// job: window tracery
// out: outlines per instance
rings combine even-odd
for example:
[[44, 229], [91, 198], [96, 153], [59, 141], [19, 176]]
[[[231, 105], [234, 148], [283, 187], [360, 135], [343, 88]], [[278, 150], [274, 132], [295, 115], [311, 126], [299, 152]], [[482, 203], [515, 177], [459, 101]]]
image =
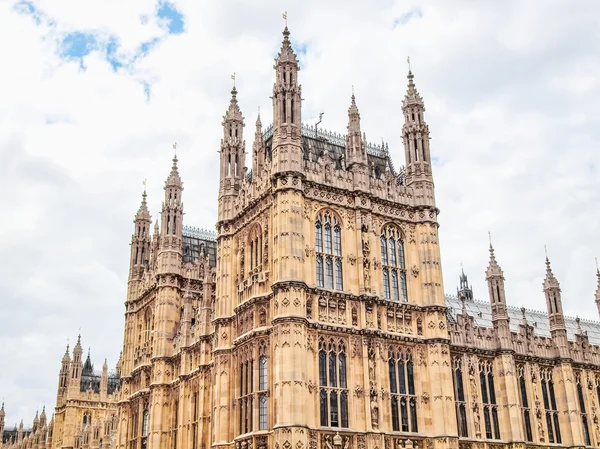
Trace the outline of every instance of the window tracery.
[[493, 369], [493, 365], [492, 361], [479, 361], [479, 372], [483, 409], [486, 439], [500, 439], [500, 431], [498, 417], [498, 408], [496, 398]]
[[559, 422], [558, 410], [557, 408], [552, 375], [552, 368], [551, 367], [540, 369], [541, 387], [546, 418], [546, 422], [548, 438], [548, 442], [553, 443], [561, 444], [562, 441]]
[[392, 427], [393, 431], [412, 432], [418, 432], [417, 407], [417, 401], [415, 389], [414, 374], [414, 367], [411, 348], [401, 348], [397, 349], [390, 347], [388, 351], [388, 368], [389, 372], [391, 405]]
[[466, 407], [467, 405], [465, 397], [463, 373], [463, 357], [453, 357], [453, 370], [454, 390], [456, 409], [457, 421], [457, 425], [459, 437], [468, 437], [468, 429], [466, 413]]
[[337, 427], [348, 428], [348, 398], [346, 345], [342, 340], [336, 341], [332, 338], [328, 340], [321, 338], [319, 342], [319, 383], [320, 425], [326, 427]]
[[527, 383], [525, 365], [518, 365], [517, 369], [519, 384], [519, 389], [520, 393], [522, 414], [525, 432], [526, 441], [531, 442], [533, 441], [533, 436], [531, 422], [531, 410], [529, 405], [529, 401], [527, 393]]
[[588, 415], [586, 410], [586, 406], [585, 395], [582, 383], [581, 372], [577, 371], [575, 375], [577, 390], [578, 402], [581, 419], [583, 434], [585, 443], [587, 446], [591, 446], [591, 440], [590, 436], [589, 427]]
[[325, 211], [318, 214], [315, 224], [315, 242], [316, 264], [316, 282], [318, 287], [330, 289], [343, 290], [343, 266], [341, 236], [341, 221], [329, 211]]
[[385, 227], [380, 237], [383, 291], [383, 297], [387, 299], [406, 302], [408, 300], [407, 295], [407, 282], [405, 258], [403, 237], [401, 231], [396, 227], [392, 225]]

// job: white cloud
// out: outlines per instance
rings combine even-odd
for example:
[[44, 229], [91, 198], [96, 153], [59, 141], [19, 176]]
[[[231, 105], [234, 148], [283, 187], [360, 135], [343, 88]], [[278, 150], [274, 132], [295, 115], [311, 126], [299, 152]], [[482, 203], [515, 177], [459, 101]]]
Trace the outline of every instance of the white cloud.
[[[505, 272], [509, 303], [543, 310], [543, 245], [547, 243], [555, 274], [561, 282], [566, 313], [596, 319], [593, 255], [599, 254], [598, 233], [600, 109], [598, 101], [599, 38], [594, 21], [600, 11], [598, 3], [544, 2], [545, 8], [524, 6], [522, 2], [415, 2], [384, 2], [376, 9], [363, 2], [231, 2], [173, 1], [185, 20], [185, 33], [169, 37], [156, 15], [157, 1], [143, 0], [81, 2], [48, 0], [32, 2], [44, 15], [39, 24], [7, 2], [0, 2], [0, 61], [0, 207], [3, 212], [0, 224], [0, 316], [1, 396], [5, 397], [9, 423], [32, 419], [37, 405], [53, 406], [58, 372], [67, 337], [75, 338], [79, 327], [97, 365], [106, 357], [113, 366], [120, 351], [132, 218], [139, 204], [143, 178], [148, 178], [150, 209], [156, 219], [172, 154], [171, 143], [177, 141], [185, 193], [186, 223], [212, 229], [216, 216], [216, 169], [221, 117], [229, 103], [230, 73], [236, 71], [240, 105], [246, 117], [246, 139], [249, 152], [258, 105], [265, 125], [270, 119], [273, 58], [280, 47], [282, 22], [279, 10], [287, 8], [293, 43], [302, 48], [303, 119], [311, 121], [325, 111], [323, 127], [344, 132], [351, 88], [354, 84], [363, 127], [370, 141], [388, 140], [396, 167], [402, 165], [403, 155], [399, 136], [402, 123], [401, 104], [406, 84], [406, 56], [410, 54], [418, 88], [425, 99], [434, 155], [441, 162], [434, 167], [446, 292], [454, 292], [462, 260], [477, 297], [488, 299], [483, 273], [487, 264], [487, 230], [491, 230], [499, 261]], [[60, 40], [73, 31], [119, 38], [119, 56], [128, 61], [146, 41], [161, 38], [148, 54], [115, 71], [100, 48], [84, 57], [84, 71], [78, 61], [59, 57]], [[147, 99], [143, 82], [151, 87]]]

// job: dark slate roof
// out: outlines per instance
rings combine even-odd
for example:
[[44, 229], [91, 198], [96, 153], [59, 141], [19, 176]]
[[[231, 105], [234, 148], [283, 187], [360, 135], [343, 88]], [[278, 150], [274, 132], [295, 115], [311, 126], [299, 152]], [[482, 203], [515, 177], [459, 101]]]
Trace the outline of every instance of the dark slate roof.
[[[489, 302], [466, 299], [465, 306], [468, 314], [474, 318], [474, 321], [477, 326], [491, 328], [493, 327], [492, 321], [491, 306]], [[546, 337], [551, 337], [548, 316], [546, 312], [525, 309], [525, 317], [529, 325], [533, 326], [535, 335]], [[587, 334], [590, 343], [596, 345], [600, 345], [600, 322], [584, 319], [580, 319], [580, 326], [583, 332]], [[446, 295], [445, 300], [448, 311], [448, 318], [452, 321], [456, 322], [456, 316], [462, 312], [462, 301], [458, 297], [450, 295]], [[523, 313], [521, 308], [508, 305], [507, 309], [510, 320], [510, 325], [511, 331], [516, 332], [523, 319]], [[573, 341], [578, 330], [576, 318], [565, 316], [565, 322], [567, 330], [568, 340]]]
[[[338, 170], [342, 167], [342, 160], [346, 157], [345, 150], [345, 135], [302, 124], [302, 143], [304, 156], [304, 160], [309, 160], [315, 163], [320, 158], [328, 154], [335, 163]], [[387, 144], [383, 143], [380, 146], [372, 143], [367, 143], [366, 147], [368, 164], [375, 171], [375, 175], [378, 179], [388, 166], [393, 175], [397, 177], [399, 184], [402, 180], [401, 175], [403, 170], [397, 173], [390, 158]], [[266, 155], [269, 160], [272, 156], [272, 151], [273, 129], [271, 124], [263, 134], [263, 140], [266, 150]], [[247, 179], [250, 180], [252, 175], [250, 171], [247, 175]]]
[[217, 247], [216, 240], [216, 233], [206, 230], [192, 227], [184, 226], [182, 232], [182, 251], [184, 263], [192, 262], [197, 259], [202, 258], [209, 257], [209, 264], [212, 268], [216, 266], [216, 251]]

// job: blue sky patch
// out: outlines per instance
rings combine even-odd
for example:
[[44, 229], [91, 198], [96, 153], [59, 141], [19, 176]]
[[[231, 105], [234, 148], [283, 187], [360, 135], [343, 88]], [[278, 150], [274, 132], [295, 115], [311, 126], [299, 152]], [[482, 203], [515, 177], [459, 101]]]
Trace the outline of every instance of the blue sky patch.
[[405, 25], [406, 24], [413, 19], [423, 18], [423, 14], [421, 10], [417, 8], [416, 8], [409, 11], [400, 17], [395, 19], [393, 23], [392, 29], [394, 29], [399, 26], [401, 25]]
[[73, 32], [65, 35], [61, 43], [61, 53], [64, 57], [71, 58], [82, 58], [88, 55], [89, 53], [97, 48], [97, 44], [96, 37], [91, 33]]
[[183, 15], [177, 10], [173, 4], [167, 1], [160, 1], [159, 6], [157, 13], [158, 18], [164, 21], [170, 34], [181, 34], [184, 30], [184, 24]]

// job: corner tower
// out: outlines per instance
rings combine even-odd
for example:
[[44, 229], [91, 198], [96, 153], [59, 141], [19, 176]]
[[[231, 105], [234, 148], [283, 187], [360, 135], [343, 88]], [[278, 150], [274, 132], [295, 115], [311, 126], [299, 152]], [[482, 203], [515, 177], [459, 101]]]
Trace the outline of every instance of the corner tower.
[[418, 205], [436, 206], [433, 191], [433, 180], [431, 168], [429, 129], [424, 116], [425, 108], [423, 100], [416, 87], [413, 74], [409, 67], [407, 91], [402, 106], [404, 117], [404, 124], [402, 130], [402, 136], [405, 150], [406, 172], [406, 185], [414, 188], [415, 196], [418, 200]]
[[272, 96], [273, 104], [273, 145], [272, 150], [273, 172], [301, 171], [303, 162], [301, 136], [301, 87], [298, 82], [299, 63], [291, 45], [289, 37], [290, 33], [286, 25], [283, 34], [282, 46], [274, 65], [276, 78], [274, 83]]

